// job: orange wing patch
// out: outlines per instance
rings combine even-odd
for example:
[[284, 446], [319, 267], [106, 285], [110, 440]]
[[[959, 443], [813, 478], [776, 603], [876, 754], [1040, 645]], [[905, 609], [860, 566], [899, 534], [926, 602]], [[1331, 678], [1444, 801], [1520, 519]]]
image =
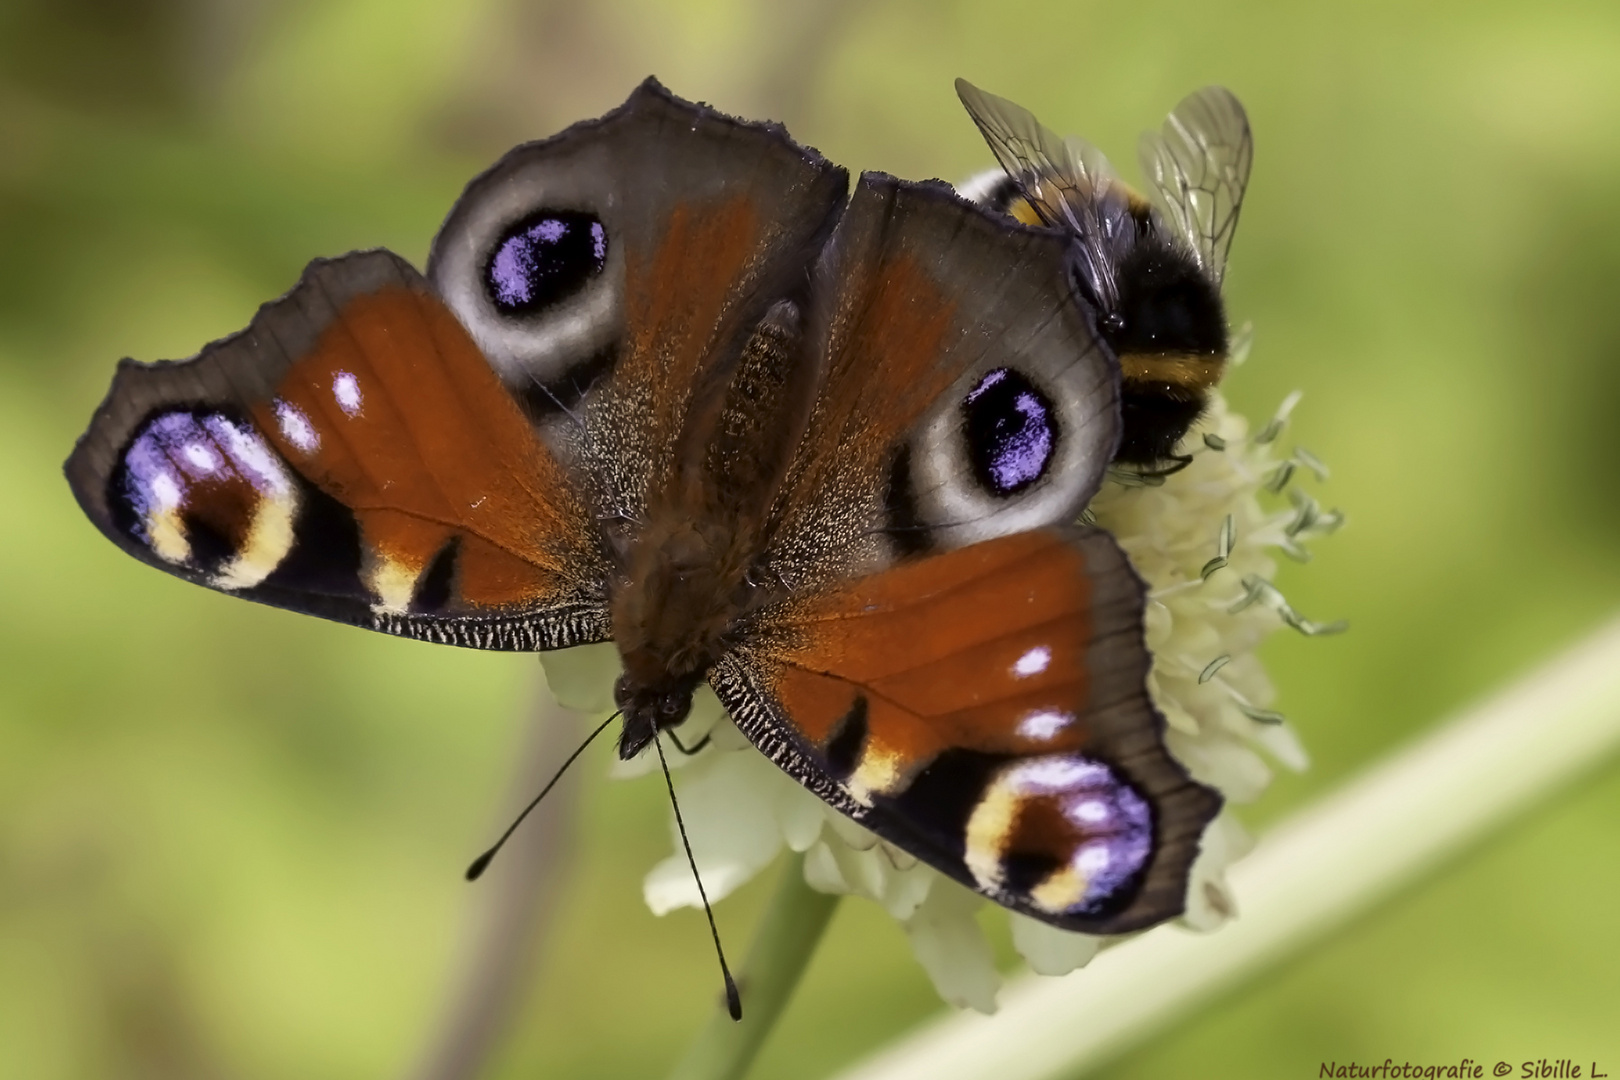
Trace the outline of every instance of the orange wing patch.
[[953, 551], [860, 579], [796, 605], [782, 621], [795, 631], [795, 645], [773, 689], [810, 742], [825, 746], [860, 695], [865, 698], [867, 737], [849, 784], [857, 798], [868, 802], [872, 794], [894, 794], [945, 748], [958, 747], [1002, 755], [1075, 750], [1090, 738], [1087, 648], [1092, 635], [1090, 608], [1092, 589], [1081, 552], [1051, 532], [1032, 532]]
[[367, 555], [362, 577], [383, 611], [404, 612], [425, 569], [453, 540], [458, 542], [458, 598], [471, 608], [510, 608], [557, 590], [559, 571], [578, 562], [586, 516], [574, 500], [560, 466], [538, 443], [516, 403], [499, 382], [463, 328], [436, 297], [395, 286], [351, 300], [321, 335], [313, 351], [289, 368], [274, 400], [255, 403], [252, 415], [278, 451], [315, 484], [355, 512]]
[[[777, 763], [814, 790], [835, 789], [829, 801], [891, 841], [998, 902], [1063, 927], [1100, 933], [1139, 928], [1180, 913], [1199, 838], [1221, 803], [1214, 793], [1193, 782], [1164, 749], [1161, 720], [1146, 696], [1149, 657], [1142, 636], [1143, 589], [1111, 537], [1097, 529], [1053, 528], [1015, 534], [913, 561], [804, 596], [762, 617], [761, 643], [722, 668], [716, 688], [743, 732]], [[775, 737], [776, 724], [797, 738], [791, 746]]]

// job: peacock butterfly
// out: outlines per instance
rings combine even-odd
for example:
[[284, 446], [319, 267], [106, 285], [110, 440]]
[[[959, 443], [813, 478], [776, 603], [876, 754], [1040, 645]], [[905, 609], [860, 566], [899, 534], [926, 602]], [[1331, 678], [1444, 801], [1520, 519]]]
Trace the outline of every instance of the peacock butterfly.
[[849, 196], [847, 174], [773, 125], [744, 122], [680, 100], [649, 79], [617, 110], [511, 152], [469, 185], [434, 239], [425, 275], [383, 249], [312, 262], [289, 294], [263, 306], [246, 329], [181, 362], [124, 363], [65, 467], [78, 503], [108, 538], [141, 561], [214, 590], [391, 634], [481, 649], [534, 651], [614, 640], [622, 656], [620, 755], [631, 756], [686, 717], [694, 690], [705, 679], [757, 749], [828, 804], [989, 899], [1060, 927], [1103, 934], [1137, 929], [1179, 914], [1200, 836], [1220, 802], [1169, 757], [1146, 683], [1142, 584], [1109, 534], [1076, 523], [1121, 441], [1120, 370], [1070, 283], [1064, 238], [966, 203], [945, 186], [865, 173]]

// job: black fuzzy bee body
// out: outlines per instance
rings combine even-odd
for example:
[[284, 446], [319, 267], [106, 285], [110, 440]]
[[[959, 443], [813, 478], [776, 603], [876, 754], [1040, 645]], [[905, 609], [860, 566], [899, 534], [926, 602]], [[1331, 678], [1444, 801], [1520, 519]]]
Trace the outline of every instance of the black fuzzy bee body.
[[1099, 151], [1076, 138], [1058, 139], [1023, 108], [957, 80], [958, 93], [1002, 166], [962, 186], [964, 195], [1025, 222], [1062, 229], [1071, 235], [1076, 290], [1096, 312], [1099, 334], [1119, 360], [1122, 378], [1123, 437], [1115, 461], [1154, 469], [1178, 461], [1177, 446], [1200, 414], [1228, 364], [1229, 335], [1221, 290], [1227, 254], [1252, 164], [1252, 139], [1243, 107], [1230, 92], [1214, 86], [1189, 95], [1172, 113], [1160, 133], [1143, 135], [1141, 155], [1152, 198], [1144, 198], [1122, 182]]

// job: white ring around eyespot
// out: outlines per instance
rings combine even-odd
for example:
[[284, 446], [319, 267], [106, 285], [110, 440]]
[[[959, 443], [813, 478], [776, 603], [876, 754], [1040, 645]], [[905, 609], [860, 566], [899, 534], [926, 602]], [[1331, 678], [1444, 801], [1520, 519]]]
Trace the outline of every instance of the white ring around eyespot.
[[1073, 860], [1074, 867], [1088, 882], [1107, 869], [1113, 860], [1109, 847], [1103, 843], [1090, 843], [1082, 846]]
[[1073, 522], [1100, 484], [1117, 441], [1119, 420], [1108, 363], [1094, 344], [1089, 352], [1071, 357], [1055, 374], [1042, 371], [1035, 360], [1005, 364], [1041, 392], [1051, 404], [1058, 441], [1041, 477], [1024, 490], [1008, 496], [994, 495], [980, 487], [966, 444], [962, 405], [971, 390], [982, 381], [990, 369], [981, 366], [965, 374], [941, 398], [913, 442], [911, 485], [918, 515], [941, 547], [957, 547], [1052, 524]]
[[250, 588], [263, 582], [285, 559], [296, 542], [295, 529], [299, 504], [296, 489], [289, 487], [282, 490], [264, 494], [255, 506], [249, 529], [237, 554], [215, 572], [212, 578], [214, 587], [230, 591]]
[[[522, 389], [563, 376], [571, 365], [616, 342], [622, 331], [625, 262], [618, 210], [609, 191], [615, 172], [613, 159], [605, 146], [588, 141], [570, 146], [544, 145], [518, 148], [470, 184], [433, 243], [426, 276], [507, 384]], [[530, 316], [512, 317], [502, 313], [488, 300], [483, 279], [484, 267], [503, 231], [541, 208], [594, 214], [606, 230], [606, 258], [603, 268], [577, 292]]]
[[174, 510], [180, 506], [182, 499], [182, 494], [173, 474], [165, 471], [152, 476], [149, 489], [154, 499], [155, 509], [162, 512]]

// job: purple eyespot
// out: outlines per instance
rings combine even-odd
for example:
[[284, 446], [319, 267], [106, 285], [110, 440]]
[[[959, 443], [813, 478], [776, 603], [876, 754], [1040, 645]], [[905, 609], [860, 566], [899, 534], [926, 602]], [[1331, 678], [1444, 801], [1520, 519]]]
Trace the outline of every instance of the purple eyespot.
[[969, 457], [982, 487], [996, 496], [1011, 496], [1029, 487], [1042, 477], [1051, 463], [1058, 436], [1054, 405], [1029, 379], [1009, 368], [999, 368], [987, 373], [963, 400], [964, 431]]
[[158, 556], [176, 565], [211, 566], [236, 556], [260, 505], [296, 506], [293, 480], [275, 451], [251, 425], [220, 412], [183, 409], [156, 414], [140, 427], [123, 454], [109, 485], [108, 498], [116, 519]]
[[1147, 800], [1109, 764], [1076, 754], [1035, 758], [1008, 771], [1002, 782], [1019, 796], [1053, 800], [1058, 810], [1080, 836], [1069, 862], [1083, 884], [1083, 891], [1069, 910], [1077, 914], [1097, 914], [1133, 890], [1145, 871], [1153, 850], [1153, 812]]
[[601, 220], [586, 212], [541, 209], [508, 227], [500, 236], [485, 268], [485, 290], [492, 304], [503, 314], [517, 316], [533, 314], [576, 293], [606, 265], [607, 235]]

